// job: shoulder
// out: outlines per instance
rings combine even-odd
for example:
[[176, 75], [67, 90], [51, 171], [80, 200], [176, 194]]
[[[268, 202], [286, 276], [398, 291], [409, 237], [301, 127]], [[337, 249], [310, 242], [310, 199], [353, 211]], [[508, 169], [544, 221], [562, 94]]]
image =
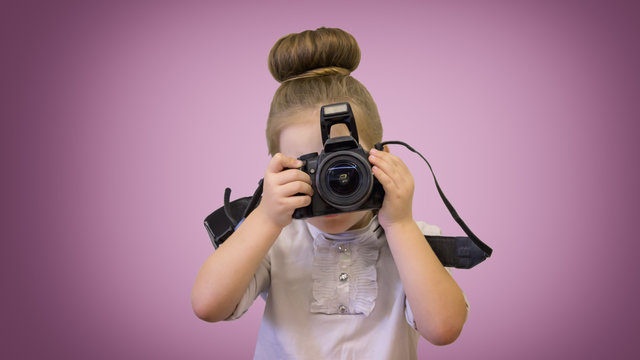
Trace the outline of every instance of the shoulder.
[[276, 248], [286, 252], [298, 250], [303, 250], [300, 248], [307, 248], [311, 243], [311, 235], [307, 226], [304, 220], [294, 219], [290, 224], [284, 227], [274, 243], [272, 249]]
[[429, 235], [438, 236], [442, 234], [441, 230], [438, 226], [430, 224], [428, 224], [422, 221], [416, 221], [416, 223], [424, 235]]
[[301, 237], [311, 237], [311, 235], [305, 221], [304, 220], [294, 219], [291, 223], [283, 228], [279, 236], [278, 235], [278, 240], [297, 239]]

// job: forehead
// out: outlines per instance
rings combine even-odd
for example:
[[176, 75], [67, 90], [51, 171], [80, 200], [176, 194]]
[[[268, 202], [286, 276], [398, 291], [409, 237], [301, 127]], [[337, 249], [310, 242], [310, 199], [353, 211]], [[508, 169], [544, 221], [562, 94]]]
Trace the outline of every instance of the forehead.
[[[280, 152], [288, 156], [296, 158], [304, 154], [315, 152], [320, 153], [323, 148], [320, 125], [320, 114], [319, 110], [306, 110], [295, 113], [291, 118], [285, 121], [290, 124], [282, 128], [280, 135]], [[346, 126], [342, 124], [332, 126], [330, 137], [343, 136], [350, 135]]]
[[311, 121], [299, 122], [293, 123], [283, 128], [280, 134], [280, 152], [288, 156], [296, 158], [304, 154], [315, 152], [321, 152], [322, 148], [322, 143], [319, 119], [317, 122]]

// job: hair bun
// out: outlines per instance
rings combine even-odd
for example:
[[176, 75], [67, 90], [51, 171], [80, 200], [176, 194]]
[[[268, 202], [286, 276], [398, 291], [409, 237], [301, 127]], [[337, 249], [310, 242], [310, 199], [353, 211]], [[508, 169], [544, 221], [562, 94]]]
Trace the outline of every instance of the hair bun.
[[269, 71], [276, 80], [280, 83], [311, 71], [316, 75], [340, 74], [345, 75], [353, 71], [358, 67], [361, 55], [359, 47], [354, 37], [341, 29], [321, 27], [315, 30], [309, 30], [298, 33], [293, 33], [280, 38], [271, 49], [268, 60]]

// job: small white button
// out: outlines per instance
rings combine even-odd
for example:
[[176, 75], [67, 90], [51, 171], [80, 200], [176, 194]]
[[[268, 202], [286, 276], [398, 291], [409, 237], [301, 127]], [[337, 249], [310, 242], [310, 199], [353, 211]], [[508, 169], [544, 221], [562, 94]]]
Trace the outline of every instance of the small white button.
[[347, 307], [341, 304], [341, 305], [338, 306], [338, 310], [339, 312], [344, 314], [345, 313], [346, 313], [348, 309], [347, 308]]
[[348, 281], [349, 276], [348, 274], [343, 272], [339, 276], [339, 280], [342, 282], [346, 281], [347, 279]]

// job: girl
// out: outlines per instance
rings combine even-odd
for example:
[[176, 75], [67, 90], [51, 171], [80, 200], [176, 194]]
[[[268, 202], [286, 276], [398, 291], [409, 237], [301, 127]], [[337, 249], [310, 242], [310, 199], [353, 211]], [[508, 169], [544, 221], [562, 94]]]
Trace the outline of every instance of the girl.
[[[259, 294], [267, 301], [255, 351], [255, 359], [415, 359], [419, 334], [435, 345], [449, 344], [458, 337], [466, 319], [467, 305], [462, 291], [434, 254], [423, 235], [440, 235], [439, 227], [414, 221], [412, 216], [413, 178], [406, 165], [397, 156], [371, 148], [382, 139], [382, 129], [376, 105], [366, 88], [349, 74], [358, 67], [361, 52], [354, 38], [340, 29], [320, 28], [285, 36], [276, 42], [269, 55], [269, 70], [280, 85], [273, 98], [266, 131], [271, 158], [264, 175], [264, 190], [260, 204], [239, 227], [205, 262], [198, 275], [191, 295], [194, 312], [201, 319], [212, 322], [235, 319], [244, 314]], [[298, 220], [292, 218], [294, 209], [310, 205], [313, 192], [309, 175], [297, 169], [302, 165], [297, 156], [323, 150], [319, 121], [321, 106], [339, 102], [350, 102], [355, 116], [361, 145], [369, 151], [373, 174], [386, 190], [383, 205], [378, 211], [360, 211]], [[333, 126], [331, 137], [350, 134], [345, 127]]]

